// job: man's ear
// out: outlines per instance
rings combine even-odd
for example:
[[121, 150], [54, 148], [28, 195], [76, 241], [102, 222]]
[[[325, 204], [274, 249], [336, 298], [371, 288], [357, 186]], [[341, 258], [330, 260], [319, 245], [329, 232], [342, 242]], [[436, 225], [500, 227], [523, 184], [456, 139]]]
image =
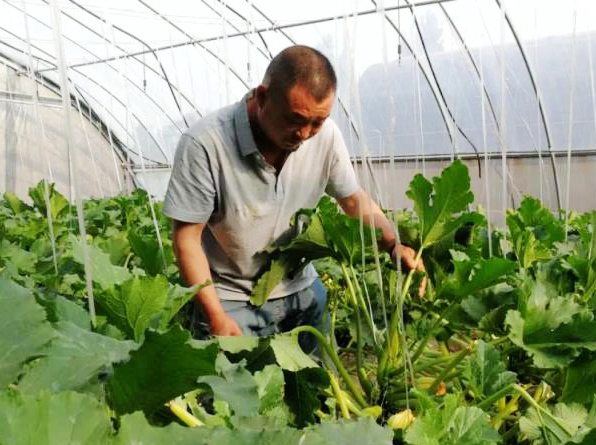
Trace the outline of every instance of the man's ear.
[[263, 85], [259, 85], [256, 89], [255, 94], [256, 101], [260, 109], [263, 107], [267, 98], [268, 87]]

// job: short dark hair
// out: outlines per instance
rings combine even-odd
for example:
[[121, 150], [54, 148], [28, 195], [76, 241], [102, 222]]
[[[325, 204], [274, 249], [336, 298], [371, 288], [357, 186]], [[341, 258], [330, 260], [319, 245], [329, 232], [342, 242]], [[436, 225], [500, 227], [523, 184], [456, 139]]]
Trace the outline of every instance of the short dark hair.
[[285, 49], [272, 59], [265, 73], [262, 83], [272, 91], [284, 94], [297, 84], [305, 86], [317, 101], [322, 101], [331, 93], [336, 91], [337, 83], [336, 74], [328, 58], [316, 49], [301, 45], [295, 45]]

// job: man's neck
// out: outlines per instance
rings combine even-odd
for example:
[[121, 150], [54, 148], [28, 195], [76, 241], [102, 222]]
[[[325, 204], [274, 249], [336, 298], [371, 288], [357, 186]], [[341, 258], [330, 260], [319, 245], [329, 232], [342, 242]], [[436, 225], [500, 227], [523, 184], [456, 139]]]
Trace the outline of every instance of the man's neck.
[[265, 159], [267, 163], [275, 167], [277, 172], [281, 171], [281, 169], [287, 158], [289, 153], [273, 144], [265, 134], [258, 123], [257, 114], [257, 103], [254, 94], [247, 99], [247, 110], [250, 127], [257, 148]]

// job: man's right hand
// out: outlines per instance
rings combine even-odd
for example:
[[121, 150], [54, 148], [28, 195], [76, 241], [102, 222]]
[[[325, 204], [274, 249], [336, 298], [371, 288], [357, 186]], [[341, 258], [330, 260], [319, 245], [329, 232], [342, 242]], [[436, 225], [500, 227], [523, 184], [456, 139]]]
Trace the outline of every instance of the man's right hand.
[[220, 316], [214, 317], [210, 320], [210, 330], [212, 335], [219, 336], [242, 336], [242, 331], [237, 322], [231, 317], [224, 313]]

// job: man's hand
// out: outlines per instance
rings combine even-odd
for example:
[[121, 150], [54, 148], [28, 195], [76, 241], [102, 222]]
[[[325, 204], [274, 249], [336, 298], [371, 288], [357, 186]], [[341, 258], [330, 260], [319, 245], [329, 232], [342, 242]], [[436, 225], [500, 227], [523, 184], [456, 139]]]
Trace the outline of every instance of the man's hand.
[[210, 321], [210, 330], [212, 335], [219, 336], [242, 336], [242, 331], [237, 322], [231, 317], [224, 313], [224, 314], [214, 317]]
[[418, 291], [420, 297], [424, 296], [426, 291], [428, 279], [426, 275], [426, 269], [421, 258], [416, 265], [416, 251], [412, 248], [408, 246], [396, 243], [391, 252], [391, 257], [396, 264], [399, 257], [400, 257], [403, 265], [409, 270], [414, 269], [425, 274], [422, 279]]

